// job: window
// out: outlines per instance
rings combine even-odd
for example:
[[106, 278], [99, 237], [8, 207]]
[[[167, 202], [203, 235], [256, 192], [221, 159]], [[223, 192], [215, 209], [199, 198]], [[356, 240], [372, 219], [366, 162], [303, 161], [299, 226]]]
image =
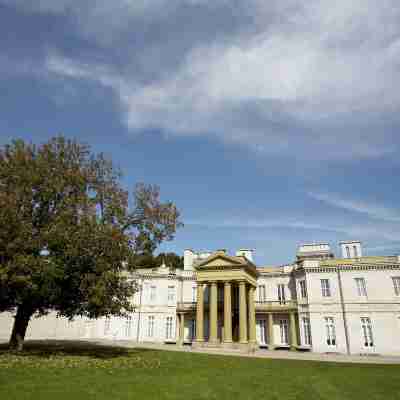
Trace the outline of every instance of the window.
[[304, 344], [309, 346], [310, 344], [311, 346], [311, 334], [310, 321], [308, 317], [303, 317], [302, 320], [303, 328], [304, 340]]
[[321, 279], [321, 284], [322, 296], [325, 297], [329, 297], [331, 296], [331, 292], [329, 279]]
[[172, 316], [168, 316], [167, 318], [166, 316], [166, 339], [172, 339], [173, 337], [173, 318]]
[[327, 342], [328, 346], [336, 346], [336, 335], [334, 322], [334, 318], [332, 317], [325, 317], [326, 332], [327, 338]]
[[355, 278], [355, 280], [357, 288], [358, 295], [361, 296], [366, 297], [367, 295], [366, 285], [365, 280], [364, 278]]
[[129, 337], [131, 336], [132, 326], [132, 317], [128, 316], [125, 321], [125, 337]]
[[154, 327], [155, 317], [153, 316], [148, 316], [148, 325], [147, 336], [149, 337], [153, 337], [154, 335]]
[[259, 331], [259, 343], [264, 344], [266, 343], [266, 320], [264, 319], [260, 319], [259, 321], [258, 319]]
[[155, 302], [156, 298], [156, 286], [151, 286], [150, 289], [150, 300], [151, 302]]
[[281, 344], [288, 344], [289, 340], [288, 339], [288, 322], [286, 319], [282, 319], [279, 321], [280, 327], [280, 332]]
[[168, 303], [174, 302], [175, 300], [175, 286], [168, 286]]
[[111, 321], [109, 317], [106, 317], [104, 323], [104, 335], [108, 335], [110, 333]]
[[194, 286], [192, 288], [192, 302], [196, 302], [197, 300], [197, 288], [198, 287]]
[[355, 246], [353, 246], [354, 256], [356, 259], [358, 256], [357, 247]]
[[196, 337], [196, 320], [194, 319], [193, 318], [190, 322], [190, 337], [192, 341], [194, 341]]
[[286, 303], [285, 294], [285, 285], [283, 284], [278, 284], [278, 299], [280, 304], [284, 304]]
[[299, 283], [300, 289], [300, 293], [302, 298], [307, 298], [307, 293], [306, 282], [305, 280], [301, 280]]
[[373, 347], [374, 345], [371, 321], [369, 317], [361, 317], [361, 324], [363, 337], [364, 343], [364, 347]]
[[265, 285], [259, 285], [258, 288], [259, 301], [261, 302], [265, 302], [266, 298], [266, 289]]
[[394, 288], [394, 291], [396, 296], [400, 296], [400, 277], [392, 277], [393, 284]]
[[347, 258], [350, 258], [350, 250], [349, 246], [346, 246], [346, 250]]

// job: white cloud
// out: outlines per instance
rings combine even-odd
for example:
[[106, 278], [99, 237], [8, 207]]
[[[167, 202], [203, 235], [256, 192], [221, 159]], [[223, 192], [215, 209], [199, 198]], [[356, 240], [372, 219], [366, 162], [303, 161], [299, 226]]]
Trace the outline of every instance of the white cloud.
[[309, 192], [309, 196], [315, 199], [323, 202], [332, 206], [353, 212], [364, 214], [369, 217], [383, 221], [393, 222], [396, 223], [400, 222], [400, 210], [386, 207], [378, 204], [374, 204], [363, 201], [359, 201], [342, 197], [336, 194], [328, 194]]
[[[149, 128], [157, 128], [178, 135], [212, 135], [225, 142], [248, 146], [262, 154], [289, 154], [297, 158], [316, 160], [330, 160], [378, 157], [395, 153], [399, 147], [398, 139], [382, 125], [381, 119], [389, 115], [399, 124], [400, 91], [395, 87], [400, 80], [400, 3], [395, 0], [316, 1], [283, 0], [275, 1], [247, 0], [234, 7], [229, 1], [188, 0], [116, 1], [94, 0], [79, 6], [71, 0], [57, 2], [41, 0], [33, 3], [18, 1], [12, 3], [37, 12], [49, 12], [73, 15], [83, 36], [91, 38], [104, 45], [120, 46], [120, 53], [127, 54], [132, 51], [123, 72], [106, 57], [90, 61], [50, 54], [46, 65], [50, 72], [81, 79], [92, 79], [114, 90], [122, 105], [126, 125], [134, 132]], [[237, 26], [218, 33], [212, 41], [201, 30], [190, 32], [190, 24], [184, 24], [185, 31], [171, 37], [174, 18], [184, 9], [188, 12], [185, 18], [198, 19], [201, 9], [216, 10], [219, 6], [234, 14], [245, 13]], [[157, 39], [129, 49], [137, 34], [146, 39], [142, 26], [155, 28], [149, 21], [159, 20]], [[168, 68], [165, 73], [159, 73], [152, 79], [144, 78], [129, 63], [137, 63], [143, 71]], [[192, 40], [181, 49], [179, 44], [189, 36]], [[175, 60], [171, 67], [168, 63], [169, 56]], [[168, 54], [169, 45], [177, 54]], [[204, 31], [210, 28], [204, 18]], [[136, 32], [135, 27], [141, 25], [143, 30]]]

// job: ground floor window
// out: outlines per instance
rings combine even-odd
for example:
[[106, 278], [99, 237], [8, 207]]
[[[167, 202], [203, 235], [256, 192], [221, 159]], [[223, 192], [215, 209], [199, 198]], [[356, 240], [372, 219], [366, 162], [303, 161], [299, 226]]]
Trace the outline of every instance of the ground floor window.
[[289, 342], [288, 322], [288, 320], [286, 319], [282, 319], [279, 321], [280, 327], [280, 332], [281, 344], [288, 344]]
[[104, 323], [104, 335], [108, 335], [110, 332], [111, 321], [109, 317], [106, 317]]
[[196, 321], [197, 320], [194, 319], [190, 320], [190, 337], [192, 341], [195, 340], [196, 334]]
[[172, 316], [168, 316], [167, 318], [166, 316], [166, 339], [172, 339], [173, 337], [173, 318]]
[[304, 339], [304, 344], [309, 346], [310, 344], [311, 346], [311, 334], [310, 319], [307, 317], [303, 317], [302, 320], [303, 329]]
[[332, 317], [325, 317], [326, 333], [327, 345], [330, 346], [336, 346], [336, 333], [335, 329], [334, 318]]
[[132, 329], [132, 317], [130, 316], [128, 316], [125, 321], [125, 337], [131, 337]]
[[258, 320], [258, 337], [259, 343], [264, 344], [266, 343], [266, 321], [265, 319], [262, 319]]
[[154, 336], [154, 329], [155, 317], [153, 316], [148, 316], [147, 336], [150, 338]]
[[361, 321], [362, 333], [365, 347], [373, 347], [374, 345], [372, 326], [371, 321], [369, 317], [361, 317]]

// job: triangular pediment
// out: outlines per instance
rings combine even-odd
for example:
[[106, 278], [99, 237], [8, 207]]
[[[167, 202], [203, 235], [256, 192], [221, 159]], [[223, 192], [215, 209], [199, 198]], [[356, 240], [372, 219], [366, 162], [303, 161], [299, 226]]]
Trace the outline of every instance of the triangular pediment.
[[236, 267], [245, 266], [246, 262], [236, 258], [220, 253], [217, 253], [212, 255], [206, 259], [196, 266], [197, 269], [219, 268], [228, 267], [233, 268], [231, 267]]

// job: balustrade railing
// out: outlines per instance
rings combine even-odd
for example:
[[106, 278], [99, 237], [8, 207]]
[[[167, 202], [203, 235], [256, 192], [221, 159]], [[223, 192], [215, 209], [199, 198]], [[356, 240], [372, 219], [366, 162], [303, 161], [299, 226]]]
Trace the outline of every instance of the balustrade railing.
[[275, 309], [273, 310], [280, 309], [286, 309], [297, 308], [297, 301], [293, 300], [281, 300], [279, 301], [256, 301], [255, 303], [256, 309]]

